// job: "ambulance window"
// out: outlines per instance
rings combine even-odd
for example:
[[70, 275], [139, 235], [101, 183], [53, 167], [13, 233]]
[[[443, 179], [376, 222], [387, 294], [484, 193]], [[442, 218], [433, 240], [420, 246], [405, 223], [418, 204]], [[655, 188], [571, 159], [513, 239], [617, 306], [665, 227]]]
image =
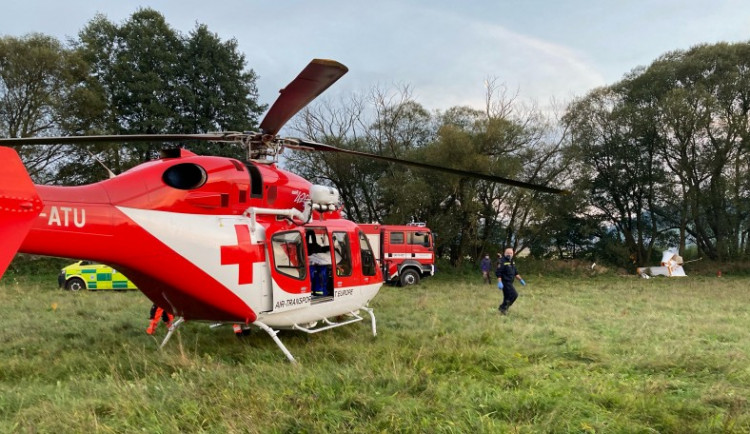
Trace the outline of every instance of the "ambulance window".
[[374, 276], [376, 273], [376, 267], [374, 255], [367, 239], [363, 232], [360, 231], [359, 234], [360, 248], [362, 267], [362, 271], [364, 276]]
[[429, 233], [423, 232], [409, 232], [409, 244], [414, 245], [421, 245], [426, 247], [430, 247]]
[[390, 243], [393, 244], [403, 244], [404, 242], [404, 233], [402, 232], [392, 232], [390, 235]]
[[350, 245], [349, 241], [348, 234], [344, 232], [333, 232], [334, 253], [336, 260], [336, 276], [351, 276], [352, 272], [351, 255]]
[[298, 232], [295, 231], [276, 234], [272, 237], [272, 246], [275, 268], [280, 273], [294, 278], [301, 279], [306, 278], [306, 264], [303, 245], [303, 236]]

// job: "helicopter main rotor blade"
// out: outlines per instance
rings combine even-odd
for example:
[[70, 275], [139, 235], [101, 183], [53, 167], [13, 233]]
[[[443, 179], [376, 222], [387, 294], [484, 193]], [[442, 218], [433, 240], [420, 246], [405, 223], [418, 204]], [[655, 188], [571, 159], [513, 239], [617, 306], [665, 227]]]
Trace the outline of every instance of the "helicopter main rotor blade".
[[137, 142], [165, 142], [188, 141], [215, 141], [219, 142], [226, 141], [230, 142], [237, 141], [237, 137], [244, 137], [245, 135], [241, 133], [228, 132], [226, 133], [190, 134], [148, 134], [126, 135], [71, 136], [59, 137], [37, 137], [15, 138], [0, 138], [0, 145], [6, 145], [10, 146], [19, 145], [42, 145], [65, 144], [92, 143], [114, 143]]
[[313, 59], [295, 79], [284, 88], [280, 90], [280, 95], [274, 103], [259, 126], [264, 134], [276, 135], [287, 121], [345, 74], [349, 69], [342, 64], [333, 60]]
[[[457, 169], [390, 157], [358, 151], [339, 148], [333, 146], [315, 142], [298, 139], [294, 139], [299, 145], [299, 149], [304, 150], [311, 149], [311, 150], [327, 152], [336, 152], [353, 155], [384, 161], [406, 165], [420, 168], [434, 170], [461, 176], [476, 178], [517, 187], [530, 189], [543, 192], [567, 195], [570, 191], [516, 180], [478, 172], [474, 172]], [[293, 149], [297, 146], [287, 146]]]

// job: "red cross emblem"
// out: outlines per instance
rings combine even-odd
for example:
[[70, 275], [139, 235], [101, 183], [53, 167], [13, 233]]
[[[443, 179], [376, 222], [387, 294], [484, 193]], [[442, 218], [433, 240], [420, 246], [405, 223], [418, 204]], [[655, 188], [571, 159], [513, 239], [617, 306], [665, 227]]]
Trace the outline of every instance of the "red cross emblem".
[[239, 275], [238, 284], [247, 284], [253, 282], [253, 264], [257, 262], [265, 261], [265, 254], [262, 245], [252, 245], [248, 226], [244, 225], [235, 225], [238, 244], [234, 246], [221, 246], [221, 265], [235, 264], [239, 265]]

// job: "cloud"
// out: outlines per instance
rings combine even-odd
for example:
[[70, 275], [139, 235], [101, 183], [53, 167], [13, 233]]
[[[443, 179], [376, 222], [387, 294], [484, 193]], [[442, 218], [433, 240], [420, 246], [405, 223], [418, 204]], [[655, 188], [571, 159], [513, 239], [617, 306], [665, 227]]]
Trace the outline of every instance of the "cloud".
[[[605, 83], [603, 76], [582, 53], [552, 42], [515, 32], [485, 19], [475, 19], [438, 8], [418, 8], [401, 5], [398, 17], [378, 9], [363, 11], [368, 17], [366, 22], [347, 19], [343, 16], [329, 17], [335, 24], [305, 39], [304, 47], [325, 47], [336, 58], [349, 66], [351, 72], [334, 88], [349, 91], [379, 85], [406, 84], [412, 86], [416, 100], [431, 109], [445, 109], [457, 105], [469, 105], [480, 109], [484, 103], [484, 80], [489, 77], [495, 77], [509, 88], [519, 90], [519, 98], [547, 103], [550, 98], [566, 100]], [[278, 51], [288, 54], [299, 49], [293, 46], [277, 47]]]

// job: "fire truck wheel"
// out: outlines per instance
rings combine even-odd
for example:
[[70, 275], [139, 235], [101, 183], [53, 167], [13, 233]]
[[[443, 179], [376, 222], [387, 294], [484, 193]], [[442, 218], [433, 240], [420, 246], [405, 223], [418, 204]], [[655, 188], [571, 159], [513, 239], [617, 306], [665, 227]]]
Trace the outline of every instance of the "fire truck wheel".
[[65, 288], [71, 291], [78, 291], [86, 288], [85, 282], [82, 279], [78, 278], [72, 278], [66, 283]]
[[415, 270], [409, 269], [403, 271], [400, 277], [400, 283], [402, 287], [418, 284], [420, 279], [419, 274]]

